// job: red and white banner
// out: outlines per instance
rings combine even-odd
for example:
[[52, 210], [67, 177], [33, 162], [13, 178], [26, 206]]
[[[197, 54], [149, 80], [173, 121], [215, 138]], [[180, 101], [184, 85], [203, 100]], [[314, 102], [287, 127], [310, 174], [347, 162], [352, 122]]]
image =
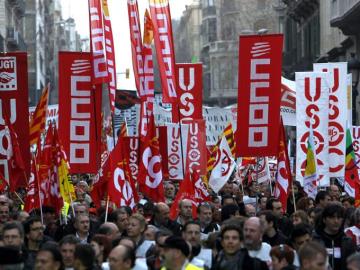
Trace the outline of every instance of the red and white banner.
[[125, 149], [125, 155], [127, 161], [128, 159], [130, 170], [131, 176], [134, 181], [137, 181], [139, 166], [138, 167], [139, 161], [139, 138], [137, 137], [124, 137], [121, 139], [125, 141], [124, 146], [128, 149]]
[[103, 24], [103, 16], [101, 0], [88, 0], [89, 10], [90, 39], [91, 53], [91, 61], [93, 70], [92, 79], [93, 84], [99, 84], [111, 81], [110, 80], [108, 73], [106, 57], [105, 38]]
[[351, 126], [352, 124], [352, 89], [352, 74], [350, 73], [351, 74], [347, 74], [347, 119], [348, 125], [346, 126]]
[[329, 141], [328, 130], [329, 96], [328, 73], [304, 72], [296, 72], [296, 88], [297, 130], [297, 142], [296, 179], [302, 184], [305, 172], [307, 149], [307, 143], [310, 132], [310, 125], [312, 126], [314, 137], [315, 150], [317, 162], [317, 168], [318, 186], [329, 186], [329, 155], [328, 151]]
[[96, 85], [96, 88], [93, 87], [91, 79], [92, 74], [91, 63], [91, 57], [89, 53], [71, 52], [59, 52], [59, 135], [64, 146], [65, 151], [70, 163], [70, 173], [96, 173], [100, 164], [97, 153], [100, 148], [101, 116], [101, 85]]
[[360, 173], [360, 136], [360, 126], [352, 126], [351, 132], [352, 134], [352, 143], [355, 155], [355, 162], [358, 169], [359, 175]]
[[236, 136], [237, 156], [269, 156], [277, 154], [279, 130], [278, 129], [280, 118], [281, 73], [282, 63], [282, 51], [283, 37], [280, 33], [279, 35], [244, 36], [240, 36], [239, 45], [239, 72], [238, 95], [238, 110], [237, 127], [238, 135]]
[[[185, 121], [190, 121], [193, 119], [202, 119], [202, 64], [198, 63], [196, 64], [188, 63], [180, 64], [176, 64], [177, 91], [177, 95], [179, 99], [179, 104], [180, 120]], [[173, 114], [178, 112], [176, 110], [172, 110], [174, 120], [178, 116]]]
[[318, 63], [314, 64], [314, 72], [329, 72], [329, 85], [330, 89], [329, 98], [329, 151], [329, 177], [343, 177], [345, 173], [345, 164], [344, 164], [346, 148], [346, 132], [347, 110], [347, 63], [343, 62], [336, 63]]
[[177, 100], [176, 85], [175, 62], [175, 57], [173, 39], [172, 27], [170, 10], [169, 5], [169, 0], [149, 0], [150, 10], [154, 28], [154, 37], [156, 49], [158, 65], [159, 65], [159, 70], [163, 92], [163, 102], [176, 104]]
[[107, 68], [109, 79], [108, 89], [109, 93], [110, 108], [112, 113], [114, 113], [115, 107], [116, 80], [116, 72], [115, 53], [113, 37], [109, 9], [108, 5], [107, 0], [102, 0], [103, 15], [104, 23], [105, 44], [107, 64]]
[[257, 181], [258, 184], [263, 183], [270, 180], [271, 179], [271, 175], [269, 166], [268, 157], [258, 157], [255, 166], [254, 164], [254, 169], [251, 173], [251, 177], [252, 179]]
[[25, 53], [13, 52], [4, 54], [0, 53], [0, 172], [8, 182], [9, 180], [9, 166], [7, 157], [10, 150], [9, 147], [10, 137], [5, 128], [5, 116], [9, 117], [11, 123], [15, 130], [20, 147], [22, 158], [25, 165], [26, 173], [29, 177], [30, 168], [29, 124], [28, 101], [27, 54]]
[[129, 23], [130, 35], [131, 46], [132, 56], [132, 60], [134, 73], [136, 88], [138, 92], [138, 96], [141, 97], [140, 88], [141, 90], [140, 76], [142, 76], [144, 67], [143, 61], [142, 50], [142, 37], [141, 32], [139, 15], [138, 6], [137, 0], [128, 0], [127, 3]]
[[178, 124], [169, 123], [166, 127], [167, 135], [167, 150], [166, 157], [167, 163], [168, 179], [184, 179], [183, 165], [182, 150], [181, 148], [182, 144], [181, 137], [181, 132]]

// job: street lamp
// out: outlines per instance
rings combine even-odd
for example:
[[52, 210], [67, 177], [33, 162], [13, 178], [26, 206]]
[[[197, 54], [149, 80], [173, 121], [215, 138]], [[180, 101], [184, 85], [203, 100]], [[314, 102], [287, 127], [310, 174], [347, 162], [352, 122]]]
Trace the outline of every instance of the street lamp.
[[351, 53], [351, 58], [348, 62], [348, 69], [350, 73], [351, 71], [352, 77], [352, 112], [353, 124], [357, 125], [357, 120], [356, 99], [358, 95], [357, 87], [359, 82], [360, 65], [360, 61], [355, 57], [355, 53]]

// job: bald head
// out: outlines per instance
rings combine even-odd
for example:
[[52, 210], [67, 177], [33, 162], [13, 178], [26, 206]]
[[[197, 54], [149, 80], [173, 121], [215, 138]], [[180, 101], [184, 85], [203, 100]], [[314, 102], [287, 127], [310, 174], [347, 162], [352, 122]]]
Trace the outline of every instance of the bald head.
[[122, 245], [118, 245], [111, 251], [108, 258], [110, 269], [111, 270], [130, 270], [135, 264], [135, 254], [134, 250], [127, 246]]
[[111, 222], [105, 222], [99, 227], [98, 232], [99, 234], [103, 234], [107, 236], [111, 239], [114, 239], [119, 232], [118, 226], [115, 223]]
[[257, 217], [251, 217], [245, 221], [243, 231], [244, 229], [244, 243], [247, 249], [249, 250], [256, 250], [261, 246], [262, 242], [262, 235], [263, 233], [260, 219]]
[[155, 207], [154, 216], [155, 222], [159, 225], [167, 225], [169, 218], [169, 214], [170, 210], [168, 205], [162, 202], [158, 202]]

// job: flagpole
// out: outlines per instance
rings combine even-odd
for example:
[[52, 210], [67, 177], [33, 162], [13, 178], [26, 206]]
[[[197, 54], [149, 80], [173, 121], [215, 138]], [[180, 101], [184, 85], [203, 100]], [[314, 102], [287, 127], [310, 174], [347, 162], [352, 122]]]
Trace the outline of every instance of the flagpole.
[[[41, 223], [44, 224], [43, 213], [42, 206], [42, 202], [40, 192], [39, 178], [38, 169], [39, 171], [38, 165], [36, 161], [36, 157], [33, 158], [34, 160], [36, 172], [37, 181], [38, 191], [39, 203], [40, 209]], [[39, 152], [39, 149], [38, 150]]]
[[15, 194], [23, 205], [25, 205], [25, 203], [16, 191], [14, 191]]
[[109, 201], [109, 195], [107, 196], [106, 207], [105, 218], [105, 222], [107, 222], [108, 215]]
[[[256, 178], [255, 180], [256, 186], [258, 185], [258, 181], [259, 165], [259, 159], [260, 158], [256, 157]], [[256, 203], [255, 208], [257, 212], [258, 208], [257, 210], [258, 207], [258, 191], [256, 191]]]
[[295, 195], [293, 185], [294, 187], [294, 183], [292, 180], [292, 192], [293, 202], [294, 208], [294, 212], [296, 212], [296, 206]]
[[178, 121], [179, 125], [180, 141], [180, 145], [182, 160], [182, 164], [183, 176], [185, 179], [185, 171], [184, 158], [187, 158], [185, 157], [184, 156], [182, 135], [182, 131], [180, 117], [180, 107], [176, 104], [178, 112]]

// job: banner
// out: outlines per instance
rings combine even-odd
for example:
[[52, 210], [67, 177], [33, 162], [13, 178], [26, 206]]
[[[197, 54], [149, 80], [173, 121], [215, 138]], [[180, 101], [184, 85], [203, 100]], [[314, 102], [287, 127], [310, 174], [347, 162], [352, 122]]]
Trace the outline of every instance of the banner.
[[[55, 125], [58, 126], [58, 104], [47, 105], [47, 119], [46, 123], [45, 130], [47, 130], [49, 123], [53, 122], [57, 124]], [[33, 107], [29, 107], [29, 119], [31, 119], [32, 115], [33, 115], [36, 108], [37, 107], [31, 106]]]
[[329, 149], [329, 177], [343, 177], [345, 173], [345, 164], [344, 164], [346, 144], [346, 132], [347, 110], [347, 63], [343, 62], [339, 63], [318, 63], [314, 64], [314, 72], [329, 72], [329, 85], [330, 89], [329, 96]]
[[[182, 150], [181, 146], [182, 146], [181, 132], [178, 124], [169, 123], [166, 127], [160, 127], [166, 129], [167, 139], [167, 150], [166, 157], [167, 163], [168, 179], [184, 179], [183, 164]], [[163, 157], [164, 160], [164, 154]]]
[[150, 10], [154, 28], [154, 37], [157, 57], [157, 61], [159, 66], [159, 72], [161, 81], [163, 97], [163, 102], [176, 104], [177, 100], [176, 86], [175, 63], [175, 57], [173, 39], [172, 27], [170, 11], [169, 4], [169, 0], [149, 0]]
[[295, 82], [282, 77], [281, 80], [281, 97], [280, 110], [282, 119], [285, 126], [296, 126], [296, 99]]
[[317, 161], [317, 180], [319, 181], [318, 186], [329, 186], [329, 171], [328, 134], [329, 96], [328, 73], [304, 72], [296, 72], [296, 85], [297, 133], [297, 141], [296, 180], [303, 184], [306, 162], [307, 148], [307, 144], [310, 132], [309, 130], [311, 125], [313, 129], [315, 150], [315, 154]]
[[352, 143], [355, 156], [355, 163], [358, 170], [360, 176], [360, 173], [360, 136], [360, 126], [352, 126], [351, 132], [352, 138]]
[[25, 167], [27, 176], [29, 176], [30, 170], [30, 159], [29, 136], [29, 127], [28, 100], [27, 54], [25, 53], [14, 52], [4, 54], [0, 53], [0, 172], [8, 182], [9, 180], [9, 166], [7, 157], [8, 157], [10, 137], [5, 130], [5, 116], [9, 117], [11, 123], [15, 130], [20, 147], [22, 157]]
[[103, 15], [104, 23], [105, 44], [107, 63], [107, 69], [109, 80], [108, 88], [110, 105], [111, 112], [114, 113], [115, 106], [115, 102], [116, 84], [117, 86], [116, 79], [116, 70], [115, 53], [113, 37], [112, 29], [109, 11], [107, 0], [102, 0]]
[[91, 60], [93, 71], [92, 76], [92, 80], [93, 84], [99, 84], [111, 81], [108, 75], [108, 71], [106, 59], [106, 53], [104, 32], [103, 25], [103, 16], [102, 9], [101, 0], [88, 0], [89, 10], [90, 39], [91, 53]]
[[101, 85], [96, 85], [96, 88], [93, 87], [91, 80], [92, 71], [91, 66], [91, 57], [89, 53], [71, 52], [59, 52], [59, 135], [63, 144], [70, 166], [70, 173], [96, 173], [99, 166], [100, 161], [97, 156], [100, 142], [101, 120]]
[[139, 138], [137, 137], [129, 136], [127, 137], [123, 137], [122, 140], [124, 140], [125, 153], [125, 157], [129, 164], [131, 177], [136, 183], [138, 174], [139, 166]]
[[351, 126], [353, 124], [352, 119], [352, 98], [353, 100], [352, 93], [352, 74], [350, 73], [351, 74], [347, 74], [347, 119], [348, 123], [347, 126]]
[[238, 113], [237, 126], [238, 127], [236, 139], [237, 151], [237, 156], [268, 156], [277, 154], [279, 132], [278, 131], [280, 116], [280, 109], [282, 52], [283, 36], [281, 35], [240, 36], [239, 43], [239, 67], [238, 98]]
[[[176, 66], [177, 90], [177, 95], [179, 99], [178, 103], [179, 103], [180, 120], [184, 121], [188, 121], [194, 119], [202, 119], [202, 64], [200, 63], [195, 64], [191, 63], [178, 64], [177, 62]], [[173, 114], [178, 112], [176, 110], [172, 110], [173, 115], [173, 119], [176, 119], [176, 115]]]

